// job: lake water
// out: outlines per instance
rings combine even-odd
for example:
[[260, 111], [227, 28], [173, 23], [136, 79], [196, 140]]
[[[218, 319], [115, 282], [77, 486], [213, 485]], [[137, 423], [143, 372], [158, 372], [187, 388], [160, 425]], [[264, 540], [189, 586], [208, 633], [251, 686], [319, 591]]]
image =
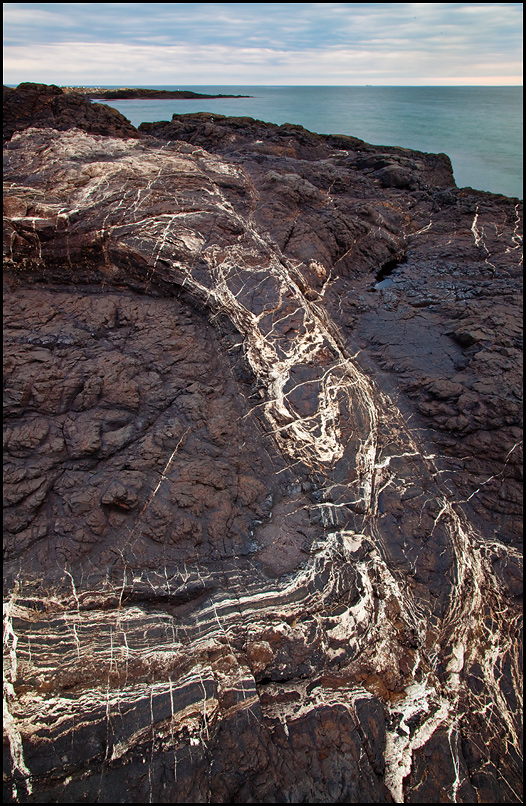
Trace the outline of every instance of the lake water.
[[203, 86], [154, 86], [158, 89], [186, 89], [208, 94], [223, 93], [251, 95], [251, 98], [196, 100], [119, 100], [110, 103], [137, 126], [144, 121], [170, 120], [173, 113], [186, 113], [203, 111], [232, 116], [247, 116], [279, 124], [287, 122], [301, 125], [312, 131], [353, 135], [373, 144], [401, 146], [428, 152], [445, 152], [452, 160], [456, 184], [522, 198], [522, 87], [382, 87]]

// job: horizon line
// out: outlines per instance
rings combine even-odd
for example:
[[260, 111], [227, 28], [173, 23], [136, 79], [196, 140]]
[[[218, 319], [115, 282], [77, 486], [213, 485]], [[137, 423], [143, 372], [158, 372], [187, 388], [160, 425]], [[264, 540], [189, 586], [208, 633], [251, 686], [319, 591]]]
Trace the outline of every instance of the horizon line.
[[[523, 84], [515, 84], [511, 83], [505, 84], [400, 84], [270, 84], [266, 83], [260, 84], [215, 84], [191, 83], [181, 85], [182, 88], [199, 86], [204, 87], [304, 87], [344, 87], [351, 88], [355, 87], [380, 88], [396, 87], [405, 88], [446, 88], [450, 89], [467, 87], [474, 88], [495, 88], [502, 87], [523, 88]], [[142, 88], [147, 89], [152, 87], [153, 83], [143, 85], [134, 83], [113, 85], [108, 83], [64, 84], [57, 85], [53, 82], [23, 80], [16, 83], [4, 82], [4, 86], [11, 87], [16, 87], [24, 83], [47, 84], [62, 87], [97, 88]], [[156, 87], [174, 87], [176, 83], [168, 84], [160, 84]]]

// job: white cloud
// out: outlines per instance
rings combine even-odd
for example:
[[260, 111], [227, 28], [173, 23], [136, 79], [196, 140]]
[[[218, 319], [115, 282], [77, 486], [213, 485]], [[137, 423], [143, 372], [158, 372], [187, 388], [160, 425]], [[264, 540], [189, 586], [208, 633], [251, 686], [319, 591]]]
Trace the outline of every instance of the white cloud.
[[404, 3], [151, 3], [4, 3], [6, 44], [4, 48], [5, 68], [4, 80], [10, 83], [29, 80], [63, 83], [184, 83], [305, 84], [371, 83], [381, 79], [384, 84], [434, 82], [437, 75], [481, 84], [513, 75], [513, 83], [520, 83], [522, 31], [522, 4]]
[[56, 26], [64, 28], [72, 28], [76, 27], [76, 21], [67, 15], [41, 9], [26, 8], [17, 6], [13, 4], [4, 4], [3, 14], [4, 32], [9, 30], [9, 26], [18, 26], [29, 27], [34, 29], [44, 25]]
[[519, 62], [488, 59], [488, 54], [474, 62], [470, 56], [456, 49], [450, 55], [446, 47], [437, 55], [421, 47], [405, 51], [403, 61], [395, 40], [390, 48], [379, 52], [374, 45], [355, 49], [336, 47], [322, 51], [309, 49], [293, 52], [273, 48], [245, 47], [231, 48], [220, 44], [198, 49], [191, 45], [128, 45], [120, 43], [63, 43], [44, 45], [38, 48], [16, 45], [4, 49], [4, 80], [8, 83], [31, 81], [61, 84], [181, 85], [204, 84], [285, 84], [312, 85], [401, 84], [405, 85], [430, 83], [459, 84], [521, 84], [521, 71]]

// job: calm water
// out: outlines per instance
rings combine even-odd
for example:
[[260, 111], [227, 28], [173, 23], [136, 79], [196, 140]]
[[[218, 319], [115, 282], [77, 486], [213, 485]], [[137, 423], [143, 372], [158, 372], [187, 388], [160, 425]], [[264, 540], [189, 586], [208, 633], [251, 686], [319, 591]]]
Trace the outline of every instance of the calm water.
[[247, 94], [254, 97], [241, 99], [188, 100], [121, 100], [110, 103], [137, 126], [144, 121], [170, 120], [173, 113], [185, 113], [203, 111], [227, 115], [247, 116], [279, 124], [286, 122], [300, 124], [313, 132], [350, 134], [373, 144], [402, 146], [428, 152], [445, 152], [452, 159], [456, 184], [522, 198], [522, 87], [394, 87], [184, 86], [170, 85], [156, 89], [188, 89], [203, 93]]

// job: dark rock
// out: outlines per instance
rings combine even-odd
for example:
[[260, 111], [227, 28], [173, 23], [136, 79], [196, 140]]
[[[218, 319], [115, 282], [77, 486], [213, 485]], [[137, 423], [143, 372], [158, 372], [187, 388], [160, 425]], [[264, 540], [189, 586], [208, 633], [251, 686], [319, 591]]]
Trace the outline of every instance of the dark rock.
[[[521, 578], [520, 207], [515, 200], [455, 188], [448, 158], [251, 120], [199, 114], [143, 126], [133, 139], [85, 129], [87, 99], [32, 85], [8, 103], [12, 139], [6, 144], [4, 349], [5, 553], [5, 802], [520, 802], [520, 582]], [[383, 271], [391, 283], [370, 293]]]
[[15, 89], [4, 86], [3, 127], [3, 141], [10, 140], [14, 132], [23, 130], [29, 127], [52, 128], [62, 131], [77, 128], [90, 133], [126, 138], [138, 138], [137, 130], [123, 115], [113, 108], [99, 104], [93, 104], [81, 94], [66, 94], [58, 86], [29, 83], [22, 83]]

